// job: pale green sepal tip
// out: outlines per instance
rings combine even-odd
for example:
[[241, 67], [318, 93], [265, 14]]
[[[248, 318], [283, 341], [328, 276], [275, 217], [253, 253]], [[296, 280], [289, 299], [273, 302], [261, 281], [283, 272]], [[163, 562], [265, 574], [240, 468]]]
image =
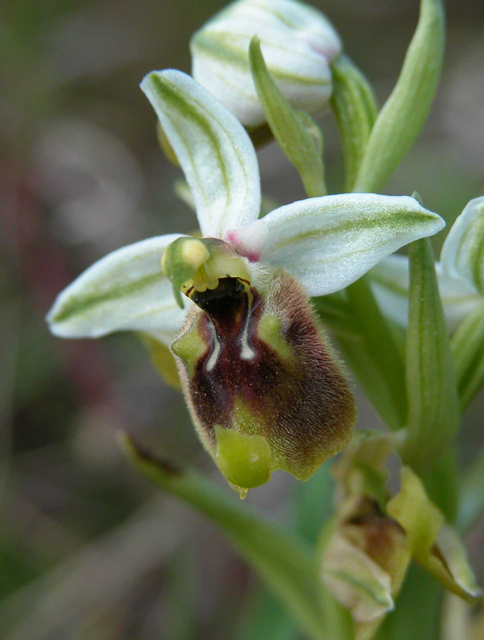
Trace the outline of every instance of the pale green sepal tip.
[[215, 426], [215, 431], [217, 444], [216, 449], [216, 461], [221, 471], [228, 481], [238, 488], [247, 489], [257, 487], [264, 484], [270, 479], [272, 472], [272, 456], [269, 444], [265, 437], [258, 435], [251, 435], [239, 432], [234, 429], [226, 429], [220, 426]]

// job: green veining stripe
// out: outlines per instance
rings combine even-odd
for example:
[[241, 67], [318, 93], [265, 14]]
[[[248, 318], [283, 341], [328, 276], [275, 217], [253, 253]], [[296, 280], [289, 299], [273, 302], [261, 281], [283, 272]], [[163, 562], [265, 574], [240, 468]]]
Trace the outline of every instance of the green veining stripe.
[[75, 317], [87, 312], [97, 306], [110, 302], [114, 302], [120, 299], [134, 294], [155, 283], [164, 279], [160, 267], [160, 272], [155, 274], [150, 275], [114, 289], [100, 293], [92, 292], [94, 293], [83, 295], [73, 295], [63, 304], [58, 312], [53, 319], [54, 322], [59, 323], [64, 321], [71, 320]]
[[[224, 185], [228, 195], [230, 192], [229, 186], [230, 182], [218, 141], [204, 112], [206, 111], [200, 103], [195, 103], [199, 110], [199, 113], [193, 109], [193, 105], [187, 102], [183, 94], [180, 93], [175, 86], [165, 80], [164, 83], [155, 73], [151, 77], [154, 88], [158, 93], [162, 101], [172, 104], [175, 108], [179, 110], [185, 118], [191, 121], [203, 130], [215, 152], [215, 154], [222, 176]], [[193, 165], [196, 169], [196, 164], [184, 137], [182, 133], [182, 128], [171, 122], [176, 128], [178, 133], [182, 138], [189, 153]]]
[[[225, 63], [230, 63], [240, 68], [250, 74], [248, 57], [246, 53], [242, 48], [234, 47], [232, 43], [234, 38], [228, 34], [216, 34], [213, 32], [207, 34], [200, 32], [193, 38], [193, 44], [196, 49], [196, 53], [209, 57], [221, 59]], [[331, 79], [313, 78], [293, 73], [289, 73], [287, 70], [279, 68], [271, 64], [270, 69], [271, 74], [279, 80], [309, 86], [326, 86], [331, 83]], [[284, 51], [288, 51], [284, 47], [280, 47]]]
[[[194, 123], [204, 131], [210, 144], [213, 148], [221, 174], [227, 198], [226, 209], [233, 198], [230, 177], [224, 159], [224, 154], [221, 149], [222, 145], [219, 142], [210, 124], [210, 120], [213, 116], [204, 105], [192, 97], [192, 103], [188, 103], [183, 95], [179, 92], [178, 88], [165, 80], [164, 82], [153, 73], [152, 80], [154, 89], [159, 93], [161, 98], [178, 108], [186, 118]], [[217, 125], [226, 136], [238, 161], [238, 169], [245, 177], [245, 191], [248, 196], [251, 186], [243, 156], [243, 152], [234, 142], [230, 131], [217, 120]], [[198, 176], [197, 164], [181, 127], [176, 127], [176, 123], [172, 122], [184, 144], [195, 172]], [[203, 183], [199, 178], [198, 183], [208, 209], [211, 203], [203, 188]], [[194, 107], [198, 108], [197, 112]]]
[[[275, 251], [293, 243], [324, 236], [328, 236], [353, 231], [369, 231], [377, 228], [381, 228], [382, 223], [387, 222], [388, 226], [392, 226], [391, 217], [396, 212], [389, 212], [376, 219], [363, 221], [359, 220], [350, 220], [345, 224], [341, 224], [337, 227], [333, 227], [329, 229], [316, 229], [309, 231], [303, 232], [297, 235], [292, 235], [272, 248], [271, 251]], [[405, 222], [410, 222], [414, 220], [420, 223], [424, 221], [422, 213], [413, 213], [402, 212], [402, 217], [405, 216]], [[397, 232], [408, 232], [406, 226], [399, 221], [399, 225], [395, 225]], [[426, 220], [434, 220], [429, 215]], [[306, 215], [315, 215], [314, 212], [310, 212]]]

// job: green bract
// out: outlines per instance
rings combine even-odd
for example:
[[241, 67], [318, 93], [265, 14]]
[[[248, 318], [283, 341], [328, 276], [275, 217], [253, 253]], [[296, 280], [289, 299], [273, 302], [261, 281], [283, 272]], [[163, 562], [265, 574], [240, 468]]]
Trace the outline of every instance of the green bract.
[[440, 0], [421, 0], [418, 26], [407, 52], [399, 78], [394, 89], [377, 118], [368, 141], [358, 172], [354, 187], [354, 191], [370, 191], [383, 189], [388, 179], [392, 174], [416, 139], [427, 117], [435, 95], [442, 65], [445, 37], [445, 24], [443, 7]]
[[[259, 220], [261, 197], [256, 155], [247, 133], [235, 117], [197, 82], [177, 70], [150, 73], [141, 85], [154, 107], [169, 144], [185, 174], [194, 201], [203, 239], [172, 235], [146, 240], [116, 251], [87, 270], [59, 296], [47, 318], [54, 333], [64, 337], [96, 337], [120, 330], [133, 330], [172, 347], [178, 363], [187, 402], [202, 441], [229, 481], [256, 485], [266, 481], [273, 469], [285, 469], [303, 480], [309, 477], [325, 459], [337, 453], [347, 442], [355, 421], [354, 403], [346, 378], [316, 319], [307, 296], [322, 296], [347, 286], [396, 249], [414, 240], [437, 233], [445, 225], [440, 217], [422, 207], [414, 198], [353, 194], [311, 198], [280, 207]], [[176, 304], [172, 285], [179, 300], [184, 293], [185, 309]], [[232, 429], [242, 437], [225, 433]]]

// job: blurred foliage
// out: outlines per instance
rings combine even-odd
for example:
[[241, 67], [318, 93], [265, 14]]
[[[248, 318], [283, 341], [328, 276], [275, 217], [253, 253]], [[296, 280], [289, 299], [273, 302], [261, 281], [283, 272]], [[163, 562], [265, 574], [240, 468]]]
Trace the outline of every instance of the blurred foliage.
[[[208, 457], [201, 452], [180, 396], [160, 381], [141, 343], [131, 336], [117, 336], [98, 342], [61, 342], [48, 334], [43, 318], [58, 292], [93, 261], [113, 249], [151, 235], [193, 228], [193, 214], [176, 197], [171, 186], [180, 173], [166, 162], [157, 146], [154, 115], [136, 85], [150, 69], [174, 67], [189, 71], [188, 41], [192, 32], [225, 3], [220, 0], [143, 0], [139, 1], [47, 0], [38, 3], [8, 0], [1, 5], [0, 76], [0, 141], [2, 152], [0, 179], [0, 456], [0, 636], [8, 640], [148, 639], [187, 640], [268, 638], [268, 620], [276, 620], [280, 626], [270, 630], [273, 640], [296, 639], [296, 632], [273, 601], [213, 530], [184, 508], [154, 494], [149, 486], [129, 472], [115, 445], [113, 435], [121, 427], [171, 457], [186, 459], [218, 478]], [[484, 193], [481, 152], [484, 147], [484, 86], [482, 79], [484, 5], [478, 0], [447, 2], [449, 35], [442, 87], [423, 136], [389, 184], [388, 193], [420, 192], [426, 205], [452, 222], [468, 200]], [[339, 29], [350, 55], [373, 81], [381, 104], [391, 89], [416, 20], [418, 0], [320, 0], [313, 3], [323, 9]], [[265, 193], [283, 203], [303, 196], [298, 180], [274, 144], [259, 153]], [[250, 494], [249, 500], [278, 520], [291, 520], [295, 507], [290, 503], [297, 483], [277, 472], [270, 484]], [[328, 491], [318, 492], [324, 478], [315, 479], [296, 507], [304, 510], [303, 533], [312, 539], [329, 506]], [[323, 119], [327, 181], [332, 192], [342, 187], [342, 163], [335, 123], [328, 116]], [[467, 464], [482, 439], [482, 397], [471, 406], [461, 436], [461, 464]], [[482, 579], [482, 523], [476, 527], [469, 541]], [[361, 402], [361, 425], [372, 426], [378, 418]]]

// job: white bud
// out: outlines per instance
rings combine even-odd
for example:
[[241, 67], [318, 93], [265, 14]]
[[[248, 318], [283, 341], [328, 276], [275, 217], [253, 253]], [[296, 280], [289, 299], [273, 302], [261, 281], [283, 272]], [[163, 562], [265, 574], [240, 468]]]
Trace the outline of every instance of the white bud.
[[198, 31], [194, 35], [191, 41], [191, 50], [193, 59], [192, 76], [232, 111], [245, 126], [254, 127], [263, 123], [265, 119], [252, 79], [248, 59], [249, 43], [254, 35], [258, 35], [267, 66], [279, 88], [294, 108], [304, 110], [312, 114], [320, 112], [327, 106], [332, 91], [330, 63], [341, 51], [341, 42], [334, 28], [322, 13], [307, 5], [291, 0], [238, 0], [216, 15]]

